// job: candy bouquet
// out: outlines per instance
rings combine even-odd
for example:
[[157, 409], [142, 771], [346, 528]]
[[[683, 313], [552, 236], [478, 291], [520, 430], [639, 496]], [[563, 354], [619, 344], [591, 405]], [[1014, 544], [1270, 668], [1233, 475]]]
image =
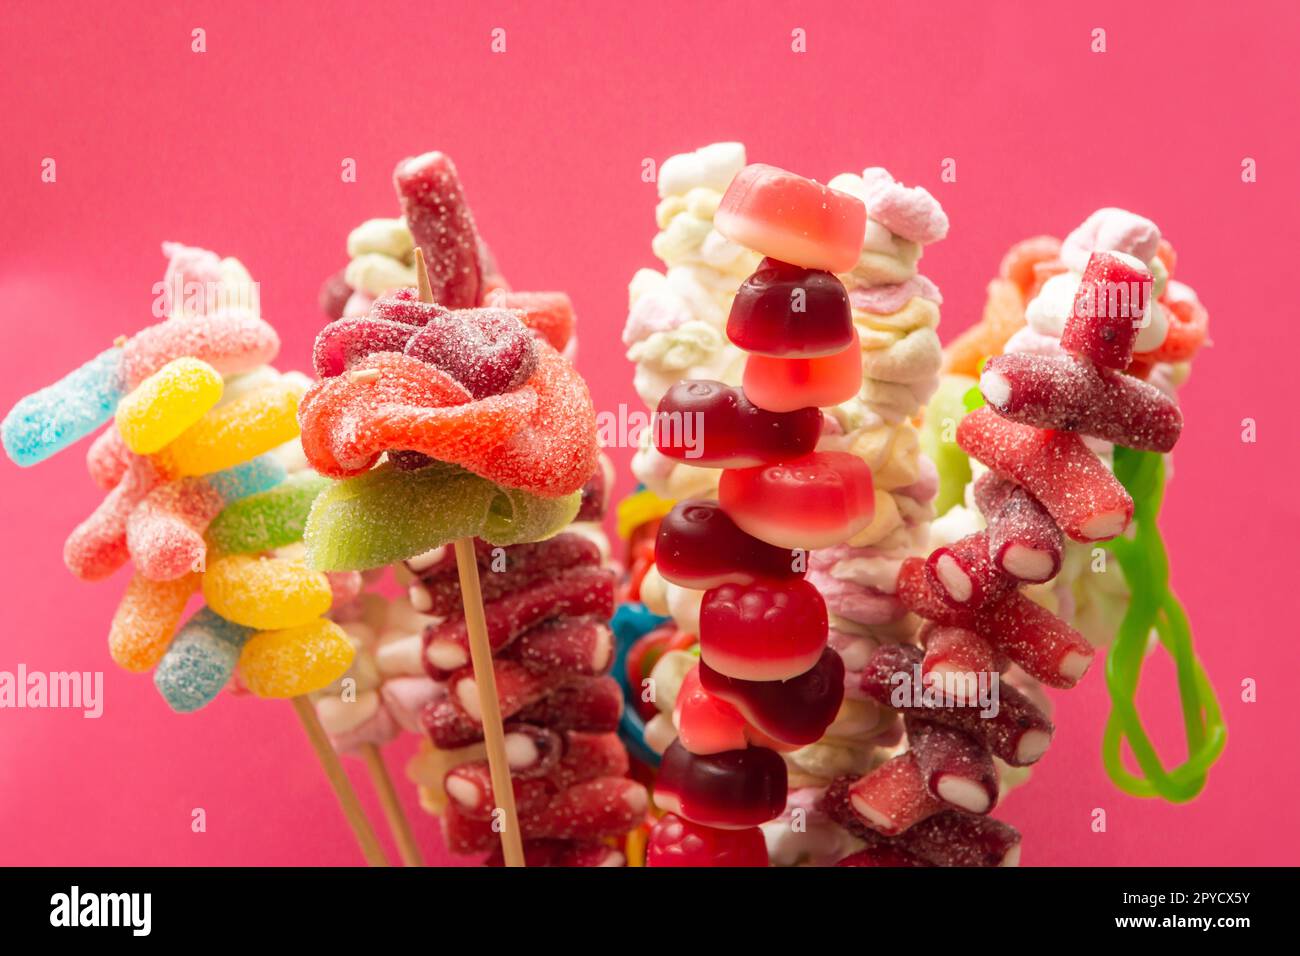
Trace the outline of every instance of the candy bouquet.
[[[1177, 439], [1182, 420], [1171, 397], [1185, 361], [1204, 338], [1204, 312], [1189, 289], [1168, 282], [1172, 252], [1146, 220], [1105, 209], [1062, 244], [1040, 239], [1018, 246], [992, 288], [985, 320], [943, 357], [937, 335], [939, 291], [915, 270], [922, 246], [945, 235], [948, 220], [928, 192], [902, 187], [881, 169], [831, 179], [831, 190], [768, 167], [744, 167], [740, 147], [722, 144], [664, 162], [656, 249], [670, 269], [634, 277], [626, 337], [640, 395], [657, 406], [655, 425], [632, 464], [644, 487], [619, 506], [631, 571], [614, 624], [623, 645], [622, 675], [636, 719], [624, 723], [630, 748], [659, 770], [654, 802], [669, 811], [647, 836], [650, 865], [786, 864], [903, 865], [1009, 865], [1019, 858], [1019, 834], [987, 814], [1046, 752], [1053, 730], [1041, 686], [1072, 687], [1092, 663], [1093, 646], [1066, 621], [1077, 615], [1093, 633], [1115, 630], [1105, 611], [1126, 599], [1122, 582], [1087, 583], [1078, 555], [1105, 541], [1135, 594], [1116, 642], [1127, 654], [1109, 678], [1118, 704], [1105, 740], [1107, 766], [1129, 792], [1192, 795], [1222, 745], [1222, 725], [1168, 582], [1155, 524], [1160, 457]], [[1131, 706], [1141, 648], [1154, 627], [1180, 661], [1192, 759], [1171, 774], [1161, 768]], [[743, 284], [727, 273], [740, 242], [769, 255]], [[1119, 766], [1119, 745], [1126, 736], [1147, 778], [1134, 778]], [[1009, 355], [987, 362], [979, 385], [963, 376], [1005, 345]], [[854, 231], [856, 258], [833, 259]]]
[[[613, 475], [597, 448], [593, 413], [585, 385], [565, 359], [575, 348], [573, 308], [564, 293], [510, 291], [480, 239], [451, 160], [435, 152], [399, 163], [394, 180], [404, 217], [366, 222], [348, 237], [349, 267], [324, 285], [322, 303], [333, 319], [316, 338], [315, 364], [322, 381], [302, 402], [307, 456], [320, 471], [345, 479], [321, 497], [306, 526], [308, 554], [320, 568], [375, 568], [394, 562], [407, 594], [392, 602], [373, 599], [348, 628], [360, 645], [356, 678], [368, 700], [364, 710], [342, 701], [335, 686], [317, 697], [322, 720], [343, 750], [408, 729], [426, 738], [408, 769], [426, 809], [440, 816], [452, 852], [532, 865], [620, 865], [624, 855], [612, 843], [640, 822], [648, 804], [643, 786], [626, 778], [628, 756], [616, 733], [623, 696], [607, 673], [613, 662], [614, 571], [608, 569], [609, 544], [600, 528]], [[489, 662], [473, 661], [473, 616], [465, 598], [466, 570], [473, 567]], [[501, 821], [500, 787], [506, 779], [517, 819]], [[403, 287], [420, 277], [420, 259], [430, 263], [428, 289]], [[500, 767], [493, 766], [491, 723], [500, 723]], [[513, 860], [504, 833], [513, 829], [520, 859]]]

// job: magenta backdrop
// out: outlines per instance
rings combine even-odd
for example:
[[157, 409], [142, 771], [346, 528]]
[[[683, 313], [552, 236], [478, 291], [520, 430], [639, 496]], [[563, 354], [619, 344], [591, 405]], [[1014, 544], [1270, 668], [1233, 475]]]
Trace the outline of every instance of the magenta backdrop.
[[[601, 409], [636, 402], [619, 340], [628, 277], [652, 260], [654, 185], [641, 182], [641, 163], [723, 138], [746, 141], [750, 156], [819, 178], [876, 163], [935, 192], [951, 215], [952, 231], [923, 264], [943, 290], [945, 339], [977, 318], [987, 279], [1011, 241], [1047, 230], [1061, 235], [1099, 205], [1124, 205], [1154, 218], [1178, 247], [1180, 273], [1210, 307], [1215, 347], [1202, 353], [1184, 397], [1187, 422], [1163, 519], [1174, 573], [1231, 730], [1228, 751], [1199, 800], [1180, 807], [1122, 797], [1101, 773], [1097, 745], [1107, 705], [1100, 665], [1077, 691], [1056, 695], [1059, 733], [1050, 755], [999, 812], [1025, 832], [1025, 864], [1274, 864], [1298, 862], [1296, 707], [1285, 702], [1296, 660], [1292, 558], [1300, 518], [1280, 479], [1295, 474], [1295, 319], [1290, 307], [1298, 217], [1294, 50], [1300, 16], [1290, 2], [1234, 7], [1108, 2], [1054, 11], [1046, 3], [984, 5], [784, 4], [342, 4], [170, 4], [166, 10], [79, 3], [7, 3], [1, 46], [3, 228], [0, 232], [0, 405], [5, 406], [147, 322], [163, 239], [179, 239], [240, 256], [261, 282], [264, 311], [283, 334], [282, 366], [307, 366], [321, 278], [344, 264], [344, 235], [363, 218], [395, 212], [389, 174], [397, 158], [438, 147], [455, 157], [480, 224], [515, 287], [568, 289], [579, 311], [583, 369]], [[145, 678], [115, 670], [104, 649], [108, 621], [126, 578], [85, 586], [65, 573], [61, 539], [100, 497], [83, 470], [82, 446], [30, 471], [0, 461], [4, 604], [0, 670], [104, 670], [106, 710], [98, 721], [60, 710], [0, 711], [0, 864], [352, 864], [360, 859], [287, 704], [225, 698], [196, 716], [173, 716]], [[1159, 663], [1143, 697], [1167, 756], [1182, 757], [1170, 668]], [[400, 780], [430, 858], [446, 862], [435, 827]], [[957, 183], [939, 182], [943, 158], [956, 159]], [[1107, 53], [1089, 52], [1093, 28], [1107, 31]], [[1243, 158], [1257, 160], [1258, 183], [1241, 182]], [[191, 53], [191, 29], [206, 29], [207, 52]], [[191, 833], [191, 810], [206, 809], [207, 833]], [[506, 29], [507, 53], [489, 51], [494, 27]], [[1108, 832], [1090, 831], [1092, 809], [1107, 810]], [[1242, 419], [1258, 421], [1258, 442], [1242, 443]], [[409, 740], [389, 750], [397, 772], [413, 746]], [[340, 182], [343, 159], [356, 159], [358, 182]], [[41, 183], [43, 158], [56, 159], [57, 183]], [[790, 52], [793, 29], [806, 30], [807, 54]], [[1243, 679], [1258, 682], [1258, 703], [1241, 702]], [[617, 452], [622, 493], [630, 489], [626, 451]]]

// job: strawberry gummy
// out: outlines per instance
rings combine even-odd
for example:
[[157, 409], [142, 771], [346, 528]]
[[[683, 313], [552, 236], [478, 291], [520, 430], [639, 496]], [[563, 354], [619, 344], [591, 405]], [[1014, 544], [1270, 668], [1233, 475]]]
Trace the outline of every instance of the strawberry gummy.
[[745, 585], [759, 578], [780, 579], [803, 577], [805, 562], [797, 561], [795, 552], [770, 544], [742, 531], [716, 501], [692, 499], [677, 503], [660, 523], [655, 546], [655, 562], [662, 577], [669, 582], [685, 587], [704, 590], [728, 583]]
[[817, 357], [839, 352], [851, 345], [854, 330], [848, 294], [842, 283], [829, 272], [804, 268], [768, 258], [741, 285], [732, 304], [726, 328], [728, 338], [738, 347], [748, 352], [780, 357]]
[[811, 549], [829, 547], [848, 539], [871, 523], [874, 512], [874, 494], [871, 468], [857, 456], [843, 452], [815, 452], [807, 456], [779, 464], [724, 471], [719, 484], [719, 500], [729, 516], [745, 532], [778, 547]]
[[670, 388], [659, 402], [654, 419], [654, 437], [658, 451], [667, 457], [699, 467], [743, 468], [800, 457], [814, 451], [821, 432], [823, 412], [813, 406], [778, 414], [754, 405], [741, 389], [710, 380], [692, 380], [678, 383]]
[[762, 831], [756, 827], [727, 830], [704, 826], [669, 813], [655, 822], [648, 838], [645, 863], [647, 867], [766, 867], [770, 863]]
[[761, 581], [748, 585], [726, 584], [709, 590], [704, 594], [699, 621], [701, 659], [714, 669], [728, 676], [747, 681], [782, 681], [799, 676], [816, 665], [825, 647], [828, 629], [828, 617], [825, 603], [817, 589], [802, 578], [786, 581]]
[[417, 358], [449, 374], [477, 399], [514, 390], [529, 379], [537, 368], [537, 341], [514, 313], [501, 309], [477, 308], [460, 310], [433, 318], [408, 341], [404, 350], [407, 355]]
[[480, 304], [482, 293], [482, 264], [480, 259], [478, 234], [455, 167], [450, 158], [439, 151], [401, 160], [394, 172], [394, 185], [401, 202], [406, 221], [415, 242], [422, 249], [428, 270], [434, 301], [450, 309], [472, 308]]

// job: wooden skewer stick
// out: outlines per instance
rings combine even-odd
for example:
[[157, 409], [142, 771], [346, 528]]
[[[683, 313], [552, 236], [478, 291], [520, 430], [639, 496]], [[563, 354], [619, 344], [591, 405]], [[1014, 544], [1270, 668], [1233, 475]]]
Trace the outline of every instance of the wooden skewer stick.
[[373, 744], [366, 744], [361, 747], [361, 754], [366, 766], [400, 856], [405, 866], [420, 867], [424, 865], [413, 833], [379, 748]]
[[341, 762], [317, 716], [312, 703], [304, 694], [293, 698], [292, 702], [312, 746], [369, 866], [388, 866], [389, 864], [378, 839], [342, 766]]
[[[499, 827], [505, 863], [508, 867], [525, 867], [521, 833], [505, 746], [503, 726], [495, 680], [490, 642], [488, 637], [476, 555], [472, 538], [457, 539], [454, 545], [466, 622], [471, 660], [479, 700], [485, 745], [494, 797], [497, 805], [494, 814], [494, 828]], [[422, 250], [418, 247], [413, 251], [420, 301], [431, 303], [433, 298]]]

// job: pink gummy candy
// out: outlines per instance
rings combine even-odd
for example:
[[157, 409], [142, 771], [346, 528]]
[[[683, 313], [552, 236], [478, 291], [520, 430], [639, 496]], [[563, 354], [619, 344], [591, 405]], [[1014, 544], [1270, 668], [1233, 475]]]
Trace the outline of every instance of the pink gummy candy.
[[313, 352], [313, 366], [318, 377], [325, 378], [341, 375], [359, 361], [376, 352], [402, 352], [407, 343], [418, 330], [409, 324], [368, 316], [356, 318], [343, 318], [329, 324], [316, 336]]
[[394, 185], [400, 199], [407, 224], [417, 245], [422, 249], [428, 270], [434, 301], [450, 309], [471, 308], [479, 305], [482, 292], [482, 264], [480, 259], [478, 234], [455, 167], [450, 158], [439, 151], [404, 159], [394, 170]]
[[798, 175], [766, 164], [750, 164], [735, 176], [723, 197], [714, 218], [714, 225], [723, 235], [766, 256], [807, 268], [838, 272], [848, 272], [857, 263], [866, 230], [866, 209], [860, 200]]
[[[162, 482], [162, 478], [149, 458], [132, 454], [127, 470], [93, 513], [72, 531], [65, 543], [63, 553], [65, 564], [74, 575], [83, 580], [92, 581], [107, 578], [125, 564], [130, 556], [127, 538], [128, 521], [139, 503]], [[110, 430], [115, 434], [119, 431], [113, 425]]]
[[484, 297], [484, 305], [518, 312], [524, 325], [559, 351], [563, 352], [568, 347], [573, 336], [576, 320], [571, 300], [566, 293], [555, 291], [515, 291], [501, 289], [491, 291]]
[[132, 337], [123, 348], [123, 368], [129, 388], [133, 388], [150, 375], [177, 358], [188, 356], [202, 360], [224, 376], [248, 372], [272, 361], [278, 352], [280, 343], [274, 328], [260, 318], [244, 310], [231, 309], [183, 320], [170, 320], [148, 327]]
[[777, 547], [814, 549], [832, 546], [846, 540], [870, 524], [874, 513], [874, 491], [870, 468], [861, 458], [845, 452], [818, 452], [785, 463], [725, 471], [720, 479], [719, 500], [731, 519], [745, 532]]
[[413, 326], [420, 328], [436, 317], [446, 315], [450, 308], [435, 302], [424, 302], [420, 297], [419, 289], [412, 287], [406, 287], [391, 291], [375, 300], [369, 308], [369, 315], [374, 318]]
[[1156, 256], [1161, 237], [1159, 228], [1150, 220], [1123, 209], [1110, 207], [1096, 210], [1060, 244], [1059, 257], [1071, 270], [1083, 272], [1092, 254], [1096, 252], [1118, 252], [1128, 254], [1145, 263], [1151, 261]]
[[1042, 504], [1063, 532], [1076, 541], [1108, 540], [1124, 532], [1132, 515], [1133, 503], [1126, 490], [1077, 435], [1068, 432], [1046, 431], [1002, 419], [992, 408], [983, 407], [963, 417], [956, 434], [958, 446], [1000, 475], [1019, 483]]
[[801, 675], [816, 665], [824, 649], [828, 628], [826, 605], [818, 591], [805, 580], [797, 578], [783, 581], [759, 581], [749, 585], [726, 584], [706, 591], [700, 610], [699, 621], [701, 659], [714, 669], [728, 676], [747, 681], [784, 681]]
[[1133, 347], [1139, 332], [1149, 320], [1147, 313], [1153, 282], [1152, 275], [1143, 263], [1121, 254], [1095, 252], [1089, 260], [1061, 337], [1062, 348], [1106, 368], [1124, 370], [1132, 361]]
[[136, 456], [128, 449], [116, 424], [112, 422], [88, 447], [86, 455], [87, 470], [97, 486], [106, 491], [115, 488], [127, 471]]
[[137, 570], [144, 577], [158, 581], [173, 580], [200, 569], [206, 550], [204, 535], [208, 525], [226, 505], [223, 498], [204, 478], [186, 478], [159, 486], [149, 493], [132, 512], [127, 524], [127, 543]]
[[734, 706], [714, 696], [701, 685], [699, 664], [688, 671], [680, 686], [674, 706], [674, 719], [680, 744], [692, 754], [707, 755], [742, 749], [748, 746], [745, 720]]
[[716, 501], [690, 499], [677, 503], [660, 524], [656, 540], [655, 561], [660, 575], [666, 580], [684, 587], [705, 590], [727, 583], [745, 585], [761, 578], [777, 580], [804, 576], [803, 562], [791, 550], [766, 543], [741, 530]]
[[655, 803], [663, 809], [694, 822], [721, 829], [737, 829], [757, 826], [780, 815], [784, 808], [787, 794], [787, 766], [779, 754], [767, 748], [753, 747], [706, 755], [692, 754], [677, 740], [663, 754], [655, 789]]
[[930, 793], [947, 804], [970, 813], [985, 814], [993, 808], [998, 798], [998, 778], [991, 753], [982, 741], [959, 729], [910, 715], [906, 722], [909, 744]]
[[988, 545], [990, 558], [1005, 574], [1020, 581], [1039, 583], [1051, 580], [1058, 573], [1062, 559], [1063, 537], [1060, 530], [1043, 507], [1026, 489], [987, 471], [975, 484], [974, 491], [976, 503], [988, 522]]
[[968, 688], [971, 679], [978, 681], [979, 675], [1002, 671], [1006, 665], [1005, 658], [1001, 657], [991, 643], [972, 631], [957, 627], [928, 625], [921, 634], [926, 654], [922, 663], [922, 677], [946, 681], [960, 678]]
[[849, 400], [856, 396], [862, 384], [862, 357], [858, 333], [854, 328], [849, 346], [840, 351], [816, 358], [782, 358], [753, 354], [747, 358], [743, 374], [743, 386], [745, 393], [753, 404], [773, 412], [787, 412], [808, 406], [829, 407]]
[[843, 284], [829, 272], [804, 268], [767, 257], [741, 285], [732, 304], [727, 324], [727, 335], [734, 345], [748, 352], [788, 358], [824, 356], [840, 352], [852, 343], [853, 325], [848, 294]]
[[698, 666], [700, 687], [713, 697], [732, 706], [744, 720], [772, 739], [783, 744], [805, 746], [821, 738], [828, 726], [835, 720], [844, 697], [844, 665], [838, 653], [830, 647], [824, 647], [816, 665], [800, 675], [786, 681], [756, 681], [733, 678], [715, 670], [702, 660]]
[[743, 468], [800, 457], [814, 451], [822, 430], [822, 412], [813, 406], [780, 413], [761, 408], [752, 403], [741, 389], [710, 380], [690, 380], [673, 385], [659, 402], [654, 421], [654, 436], [657, 449], [667, 457], [699, 467]]
[[346, 305], [354, 291], [347, 283], [343, 269], [324, 280], [318, 293], [318, 304], [324, 314], [332, 321], [343, 317]]
[[1153, 385], [1136, 378], [1069, 355], [1049, 357], [1026, 354], [1010, 354], [991, 357], [981, 374], [980, 388], [986, 400], [1006, 419], [1040, 428], [1072, 431], [1136, 449], [1166, 453], [1173, 449], [1181, 433], [1183, 417], [1175, 401]]

